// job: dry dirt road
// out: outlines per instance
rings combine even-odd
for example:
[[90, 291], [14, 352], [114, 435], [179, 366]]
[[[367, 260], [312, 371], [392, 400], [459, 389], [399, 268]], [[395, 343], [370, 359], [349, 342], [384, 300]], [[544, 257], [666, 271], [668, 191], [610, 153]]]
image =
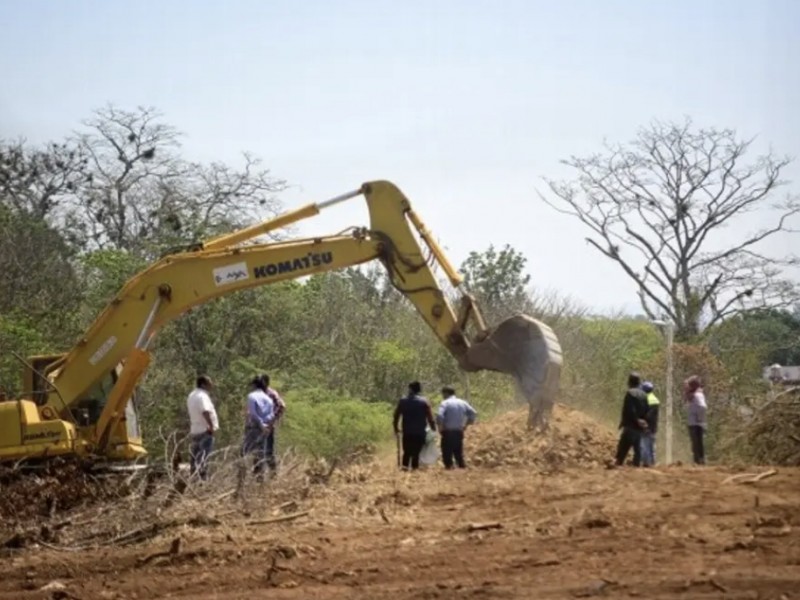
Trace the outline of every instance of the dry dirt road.
[[[516, 465], [448, 472], [437, 469], [408, 475], [379, 469], [371, 478], [339, 482], [334, 496], [309, 502], [310, 514], [290, 522], [267, 524], [226, 523], [221, 526], [176, 529], [143, 545], [72, 552], [36, 547], [5, 554], [0, 561], [0, 599], [125, 599], [178, 598], [203, 600], [249, 598], [302, 599], [389, 598], [393, 599], [637, 597], [642, 598], [800, 598], [800, 469], [778, 469], [776, 474], [755, 483], [725, 482], [734, 471], [718, 468], [672, 467], [664, 470], [571, 468], [547, 475]], [[168, 554], [175, 537], [181, 537], [179, 553]], [[55, 589], [40, 589], [55, 581]]]

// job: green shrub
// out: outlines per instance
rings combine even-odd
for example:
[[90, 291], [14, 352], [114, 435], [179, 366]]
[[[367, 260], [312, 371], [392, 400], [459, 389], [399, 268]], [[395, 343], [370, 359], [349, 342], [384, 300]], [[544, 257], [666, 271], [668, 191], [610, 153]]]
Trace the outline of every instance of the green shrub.
[[372, 451], [384, 440], [391, 436], [391, 406], [380, 403], [368, 403], [349, 398], [342, 398], [326, 402], [319, 401], [321, 394], [317, 393], [312, 401], [303, 399], [304, 391], [298, 390], [287, 395], [287, 413], [277, 435], [278, 453], [290, 447], [302, 453], [327, 459], [341, 458], [360, 450]]

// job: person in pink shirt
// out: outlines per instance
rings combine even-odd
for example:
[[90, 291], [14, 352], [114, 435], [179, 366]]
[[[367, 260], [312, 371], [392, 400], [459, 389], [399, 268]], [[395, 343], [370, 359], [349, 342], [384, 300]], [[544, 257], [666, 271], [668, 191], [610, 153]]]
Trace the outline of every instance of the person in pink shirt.
[[692, 449], [694, 464], [703, 466], [706, 462], [704, 443], [704, 438], [707, 427], [707, 404], [702, 385], [702, 381], [699, 376], [695, 375], [687, 379], [684, 384], [684, 400], [687, 410], [687, 420]]

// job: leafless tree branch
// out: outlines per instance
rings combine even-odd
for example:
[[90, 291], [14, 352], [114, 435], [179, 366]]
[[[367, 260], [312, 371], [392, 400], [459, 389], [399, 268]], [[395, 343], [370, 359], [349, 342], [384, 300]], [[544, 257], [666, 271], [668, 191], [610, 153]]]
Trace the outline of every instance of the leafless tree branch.
[[[679, 335], [689, 337], [731, 315], [763, 305], [783, 306], [798, 299], [797, 286], [780, 277], [780, 267], [788, 264], [790, 257], [766, 258], [757, 253], [761, 243], [773, 236], [798, 231], [790, 225], [800, 212], [800, 197], [789, 195], [777, 203], [772, 201], [786, 184], [780, 176], [791, 159], [770, 153], [745, 164], [744, 160], [753, 140], [740, 140], [734, 130], [697, 129], [688, 118], [683, 123], [654, 123], [642, 129], [629, 145], [605, 145], [605, 152], [584, 158], [573, 157], [562, 162], [577, 173], [572, 181], [545, 180], [550, 194], [538, 193], [540, 198], [556, 210], [578, 219], [593, 232], [590, 244], [613, 261], [637, 284], [642, 307], [651, 318], [667, 316], [676, 320]], [[711, 250], [710, 236], [751, 211], [774, 214], [773, 224], [726, 244], [724, 248]]]

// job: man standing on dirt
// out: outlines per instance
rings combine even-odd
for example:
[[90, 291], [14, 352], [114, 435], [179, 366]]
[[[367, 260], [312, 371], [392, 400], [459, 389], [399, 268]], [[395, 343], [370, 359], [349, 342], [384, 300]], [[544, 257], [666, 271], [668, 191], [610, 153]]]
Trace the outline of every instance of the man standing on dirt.
[[262, 376], [257, 376], [251, 382], [252, 390], [247, 397], [247, 417], [242, 452], [243, 458], [253, 453], [254, 457], [253, 472], [259, 481], [263, 479], [263, 472], [267, 462], [267, 449], [268, 437], [274, 426], [275, 411], [272, 399], [266, 392], [267, 386]]
[[267, 373], [260, 376], [265, 386], [265, 391], [272, 401], [274, 414], [273, 421], [273, 425], [269, 432], [266, 442], [266, 463], [273, 472], [277, 467], [277, 462], [274, 455], [275, 441], [275, 430], [286, 409], [286, 404], [280, 395], [274, 388], [270, 387], [270, 377]]
[[189, 395], [187, 399], [187, 405], [190, 421], [190, 434], [191, 438], [190, 453], [190, 469], [192, 476], [198, 475], [202, 481], [208, 478], [208, 459], [213, 449], [214, 436], [219, 427], [217, 414], [209, 393], [213, 386], [211, 379], [204, 375], [200, 375], [196, 381], [196, 387]]
[[455, 391], [452, 387], [444, 386], [441, 391], [444, 399], [439, 407], [436, 418], [441, 438], [441, 450], [445, 469], [452, 469], [454, 460], [460, 469], [466, 468], [463, 452], [464, 433], [467, 427], [473, 424], [477, 416], [475, 409], [467, 402], [455, 396]]
[[641, 435], [641, 454], [642, 466], [647, 467], [654, 466], [656, 462], [655, 457], [655, 451], [659, 412], [659, 400], [654, 392], [654, 386], [652, 382], [647, 381], [642, 384], [642, 390], [646, 395], [648, 409], [645, 418], [647, 424], [647, 428]]
[[641, 463], [641, 435], [647, 428], [647, 423], [645, 419], [648, 410], [646, 393], [641, 389], [641, 377], [636, 373], [631, 373], [628, 378], [628, 389], [624, 398], [620, 426], [621, 430], [616, 457], [616, 466], [622, 466], [625, 462], [629, 451], [633, 447], [633, 465], [639, 467]]
[[400, 434], [399, 424], [402, 418], [402, 469], [407, 470], [415, 470], [419, 468], [419, 458], [426, 441], [426, 428], [428, 424], [432, 430], [436, 432], [436, 425], [429, 400], [421, 396], [422, 385], [417, 381], [410, 383], [408, 387], [409, 393], [399, 401], [393, 415], [393, 425], [395, 436], [399, 438]]

